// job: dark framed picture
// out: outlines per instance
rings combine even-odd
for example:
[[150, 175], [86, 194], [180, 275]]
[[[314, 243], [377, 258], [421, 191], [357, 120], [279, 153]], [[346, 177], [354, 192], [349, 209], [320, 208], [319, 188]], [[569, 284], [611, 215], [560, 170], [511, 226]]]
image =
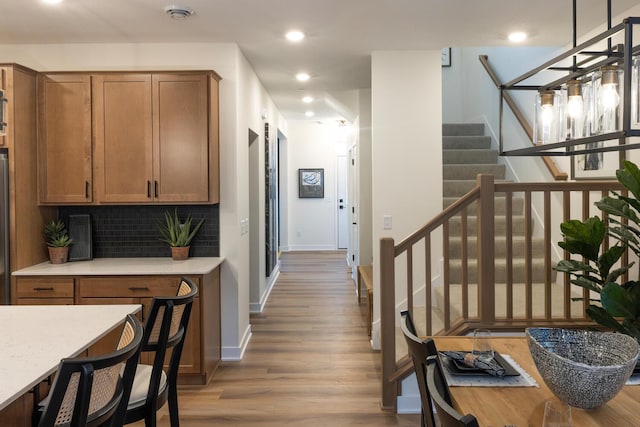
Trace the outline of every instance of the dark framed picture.
[[442, 60], [441, 65], [442, 63], [442, 67], [450, 67], [451, 65], [451, 49], [450, 47], [448, 48], [442, 48], [441, 58]]
[[324, 198], [324, 169], [320, 168], [313, 169], [299, 169], [299, 198]]
[[[625, 157], [624, 151], [611, 151], [607, 152], [596, 152], [576, 155], [572, 157], [571, 170], [572, 180], [600, 180], [615, 179], [617, 170], [622, 168], [622, 163]], [[582, 149], [586, 146], [589, 148], [594, 148], [588, 146], [606, 146], [619, 143], [616, 141], [600, 141], [581, 145], [576, 145], [576, 150]]]

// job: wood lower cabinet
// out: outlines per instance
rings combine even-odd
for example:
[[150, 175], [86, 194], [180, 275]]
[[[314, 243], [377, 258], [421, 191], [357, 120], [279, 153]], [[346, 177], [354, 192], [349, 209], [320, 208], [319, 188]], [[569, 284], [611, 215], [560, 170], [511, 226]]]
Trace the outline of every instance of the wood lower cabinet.
[[74, 305], [74, 282], [73, 278], [26, 278], [18, 277], [16, 280], [16, 295], [15, 304], [20, 305]]
[[[23, 304], [142, 304], [142, 309], [139, 313], [141, 321], [145, 321], [154, 296], [175, 296], [182, 276], [176, 275], [151, 275], [147, 276], [131, 275], [110, 275], [108, 276], [73, 276], [69, 277], [41, 276], [18, 276], [17, 281], [16, 304]], [[220, 284], [219, 266], [208, 274], [187, 276], [198, 285], [198, 295], [194, 301], [181, 358], [178, 379], [179, 384], [205, 385], [209, 382], [220, 362], [221, 355]], [[104, 338], [89, 350], [89, 354], [101, 354], [112, 351], [120, 334], [120, 330], [114, 330], [111, 334]], [[142, 363], [151, 363], [151, 355], [142, 353], [141, 358]]]

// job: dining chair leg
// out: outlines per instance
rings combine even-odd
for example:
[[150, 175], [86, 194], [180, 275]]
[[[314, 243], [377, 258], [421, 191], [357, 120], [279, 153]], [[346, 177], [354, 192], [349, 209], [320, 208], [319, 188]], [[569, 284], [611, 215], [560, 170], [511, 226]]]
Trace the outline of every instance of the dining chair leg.
[[177, 388], [174, 386], [170, 386], [168, 390], [168, 406], [170, 418], [170, 427], [179, 427], [178, 403], [177, 398]]

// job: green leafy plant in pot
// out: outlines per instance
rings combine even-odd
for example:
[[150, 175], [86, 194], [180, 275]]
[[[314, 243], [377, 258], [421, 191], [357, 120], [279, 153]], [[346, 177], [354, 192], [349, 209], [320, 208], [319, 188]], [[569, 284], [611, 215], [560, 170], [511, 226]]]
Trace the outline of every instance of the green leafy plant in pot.
[[184, 222], [181, 222], [178, 216], [177, 207], [172, 214], [167, 211], [164, 212], [165, 221], [158, 224], [158, 229], [161, 236], [160, 240], [166, 242], [171, 246], [172, 256], [174, 260], [183, 260], [188, 258], [190, 244], [204, 221], [204, 218], [194, 224], [191, 214], [186, 218]]
[[50, 261], [54, 264], [59, 264], [67, 262], [69, 249], [74, 240], [69, 236], [65, 225], [63, 221], [59, 219], [53, 219], [45, 223], [43, 232], [48, 249]]
[[[640, 342], [640, 282], [636, 280], [623, 281], [624, 276], [635, 263], [622, 264], [622, 256], [629, 248], [636, 256], [640, 256], [640, 171], [636, 164], [624, 160], [623, 169], [616, 171], [617, 180], [628, 190], [629, 195], [625, 196], [614, 191], [595, 204], [602, 212], [608, 215], [608, 226], [597, 215], [584, 221], [572, 220], [561, 223], [561, 230], [565, 240], [558, 245], [572, 254], [582, 256], [583, 260], [561, 260], [554, 269], [571, 275], [571, 283], [582, 287], [599, 295], [599, 298], [591, 298], [586, 313], [590, 319], [602, 326], [631, 336]], [[608, 248], [603, 246], [607, 234], [614, 242]]]

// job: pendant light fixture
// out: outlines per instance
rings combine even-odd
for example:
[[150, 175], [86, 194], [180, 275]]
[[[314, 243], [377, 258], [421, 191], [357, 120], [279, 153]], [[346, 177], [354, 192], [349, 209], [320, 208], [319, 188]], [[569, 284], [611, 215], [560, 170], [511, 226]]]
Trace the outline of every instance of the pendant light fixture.
[[[510, 156], [570, 156], [587, 153], [626, 150], [640, 147], [640, 128], [640, 45], [636, 36], [634, 45], [633, 30], [640, 31], [640, 17], [628, 17], [615, 27], [611, 27], [611, 0], [607, 0], [607, 30], [577, 46], [577, 25], [576, 4], [577, 0], [573, 0], [573, 48], [515, 79], [501, 86], [500, 125], [500, 136], [499, 140], [501, 155]], [[534, 146], [515, 150], [504, 150], [502, 136], [504, 93], [511, 90], [535, 90], [534, 121]], [[527, 85], [526, 81], [535, 76], [537, 81], [549, 81], [542, 85]], [[559, 77], [561, 71], [565, 76]]]

